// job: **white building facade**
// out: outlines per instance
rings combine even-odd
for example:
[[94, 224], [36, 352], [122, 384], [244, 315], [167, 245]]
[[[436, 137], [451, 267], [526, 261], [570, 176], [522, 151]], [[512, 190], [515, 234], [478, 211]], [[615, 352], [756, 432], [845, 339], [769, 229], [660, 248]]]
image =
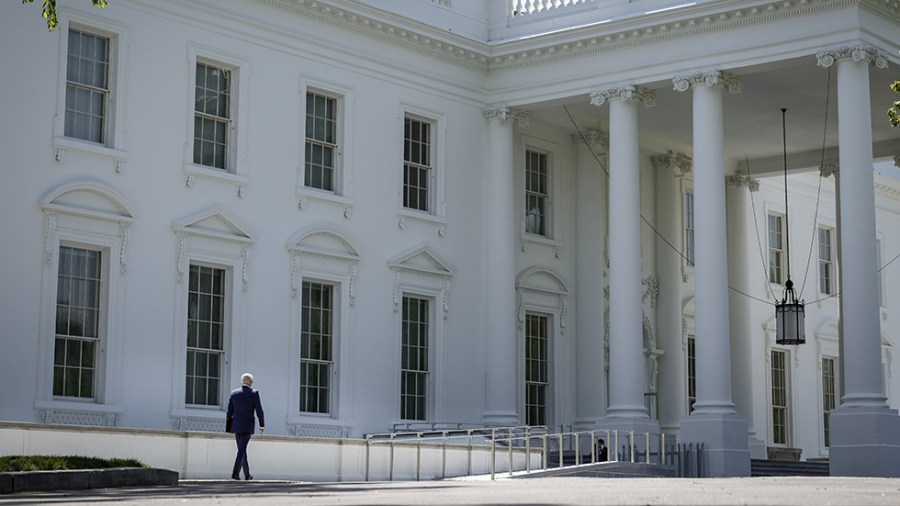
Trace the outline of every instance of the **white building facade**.
[[[899, 343], [900, 253], [900, 184], [891, 166], [900, 154], [900, 135], [884, 117], [900, 59], [900, 3], [890, 0], [676, 1], [340, 0], [115, 0], [103, 11], [76, 0], [60, 4], [60, 26], [48, 33], [35, 6], [0, 6], [5, 129], [0, 138], [0, 282], [3, 353], [0, 380], [16, 387], [0, 407], [5, 422], [221, 432], [228, 393], [246, 370], [254, 373], [266, 411], [267, 434], [351, 439], [404, 424], [541, 425], [661, 432], [685, 442], [704, 442], [711, 476], [749, 476], [750, 459], [800, 451], [801, 458], [830, 458], [833, 475], [900, 476]], [[788, 271], [806, 304], [806, 345], [776, 345], [773, 301], [781, 298]], [[783, 170], [791, 172], [786, 208]], [[783, 139], [780, 107], [789, 109]]]

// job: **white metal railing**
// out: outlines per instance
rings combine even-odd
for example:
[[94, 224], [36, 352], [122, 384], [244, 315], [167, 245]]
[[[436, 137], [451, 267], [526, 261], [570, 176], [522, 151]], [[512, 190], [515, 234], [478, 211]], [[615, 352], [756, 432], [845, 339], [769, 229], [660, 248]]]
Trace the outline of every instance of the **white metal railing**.
[[[608, 455], [604, 461], [670, 465], [672, 458], [668, 457], [665, 433], [622, 431], [607, 429], [584, 431], [564, 430], [566, 426], [560, 426], [560, 432], [551, 432], [547, 426], [484, 427], [474, 428], [453, 428], [435, 428], [439, 425], [453, 424], [423, 424], [422, 430], [376, 434], [366, 434], [365, 439], [365, 481], [370, 480], [370, 449], [378, 444], [389, 446], [388, 471], [388, 481], [394, 481], [395, 447], [415, 447], [415, 475], [417, 481], [421, 479], [422, 455], [422, 443], [428, 443], [439, 446], [441, 454], [441, 479], [447, 478], [447, 453], [448, 445], [456, 449], [463, 448], [466, 452], [466, 476], [473, 474], [472, 455], [474, 450], [489, 451], [491, 480], [495, 479], [498, 469], [498, 459], [506, 455], [507, 463], [504, 467], [510, 476], [515, 472], [514, 453], [524, 457], [524, 462], [519, 470], [528, 473], [534, 471], [583, 465], [601, 462], [596, 445], [599, 436], [605, 436], [608, 447]], [[532, 459], [536, 454], [540, 459], [540, 467], [532, 467]], [[584, 450], [585, 439], [590, 450]], [[557, 461], [550, 462], [554, 455]]]
[[569, 7], [594, 1], [595, 0], [509, 0], [510, 10], [513, 16], [517, 16], [543, 12]]

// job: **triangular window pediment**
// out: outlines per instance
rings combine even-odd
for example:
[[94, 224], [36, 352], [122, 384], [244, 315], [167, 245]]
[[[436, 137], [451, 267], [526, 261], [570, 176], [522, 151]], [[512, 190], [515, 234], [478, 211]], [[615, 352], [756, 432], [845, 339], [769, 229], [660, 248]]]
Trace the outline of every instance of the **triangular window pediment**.
[[213, 238], [241, 242], [255, 242], [255, 235], [245, 226], [223, 209], [215, 208], [210, 210], [187, 217], [173, 223], [173, 228], [176, 232]]
[[452, 276], [454, 272], [442, 259], [427, 246], [420, 246], [394, 258], [389, 261], [390, 268], [412, 271], [446, 277]]

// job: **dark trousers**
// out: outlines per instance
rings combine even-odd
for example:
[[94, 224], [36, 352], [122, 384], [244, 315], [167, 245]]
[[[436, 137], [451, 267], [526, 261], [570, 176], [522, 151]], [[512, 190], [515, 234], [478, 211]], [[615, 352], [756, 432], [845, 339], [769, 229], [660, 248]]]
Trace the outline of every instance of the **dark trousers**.
[[240, 469], [243, 469], [245, 479], [250, 476], [249, 466], [247, 456], [247, 447], [253, 433], [243, 432], [236, 432], [234, 434], [237, 445], [237, 453], [233, 469], [232, 476], [239, 476]]

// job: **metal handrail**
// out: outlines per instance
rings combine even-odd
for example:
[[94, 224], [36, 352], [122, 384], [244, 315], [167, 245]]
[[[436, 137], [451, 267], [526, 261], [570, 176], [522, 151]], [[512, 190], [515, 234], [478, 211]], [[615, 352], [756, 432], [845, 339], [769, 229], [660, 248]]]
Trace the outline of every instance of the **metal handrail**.
[[[644, 463], [651, 464], [651, 452], [657, 455], [656, 464], [666, 465], [666, 439], [664, 433], [639, 432], [629, 431], [623, 434], [628, 439], [620, 455], [619, 448], [619, 431], [615, 429], [604, 429], [585, 431], [562, 431], [552, 434], [547, 426], [512, 426], [508, 427], [483, 427], [463, 429], [426, 430], [370, 434], [365, 435], [366, 454], [365, 459], [365, 480], [369, 481], [370, 461], [370, 447], [374, 444], [386, 444], [390, 446], [389, 469], [389, 480], [393, 481], [394, 469], [394, 445], [399, 441], [416, 444], [416, 480], [421, 480], [421, 446], [423, 442], [438, 441], [441, 448], [441, 479], [446, 478], [447, 446], [455, 439], [465, 438], [465, 447], [467, 454], [466, 474], [471, 476], [473, 469], [472, 462], [473, 438], [480, 437], [490, 440], [490, 474], [493, 481], [497, 472], [497, 446], [506, 446], [507, 460], [507, 472], [512, 476], [514, 464], [513, 447], [523, 448], [525, 456], [524, 472], [529, 473], [535, 470], [531, 465], [531, 455], [536, 452], [541, 453], [541, 470], [548, 470], [550, 463], [551, 443], [556, 443], [558, 456], [558, 468], [566, 467], [564, 456], [566, 442], [571, 446], [574, 441], [575, 466], [599, 463], [595, 444], [599, 435], [605, 435], [608, 442], [612, 442], [607, 460], [611, 462], [623, 461], [634, 463], [641, 452], [637, 445], [639, 438], [644, 440]], [[582, 438], [590, 435], [590, 462], [582, 462]], [[654, 453], [651, 444], [655, 442], [658, 450]], [[488, 445], [477, 445], [484, 448]], [[541, 444], [535, 445], [536, 440]]]

